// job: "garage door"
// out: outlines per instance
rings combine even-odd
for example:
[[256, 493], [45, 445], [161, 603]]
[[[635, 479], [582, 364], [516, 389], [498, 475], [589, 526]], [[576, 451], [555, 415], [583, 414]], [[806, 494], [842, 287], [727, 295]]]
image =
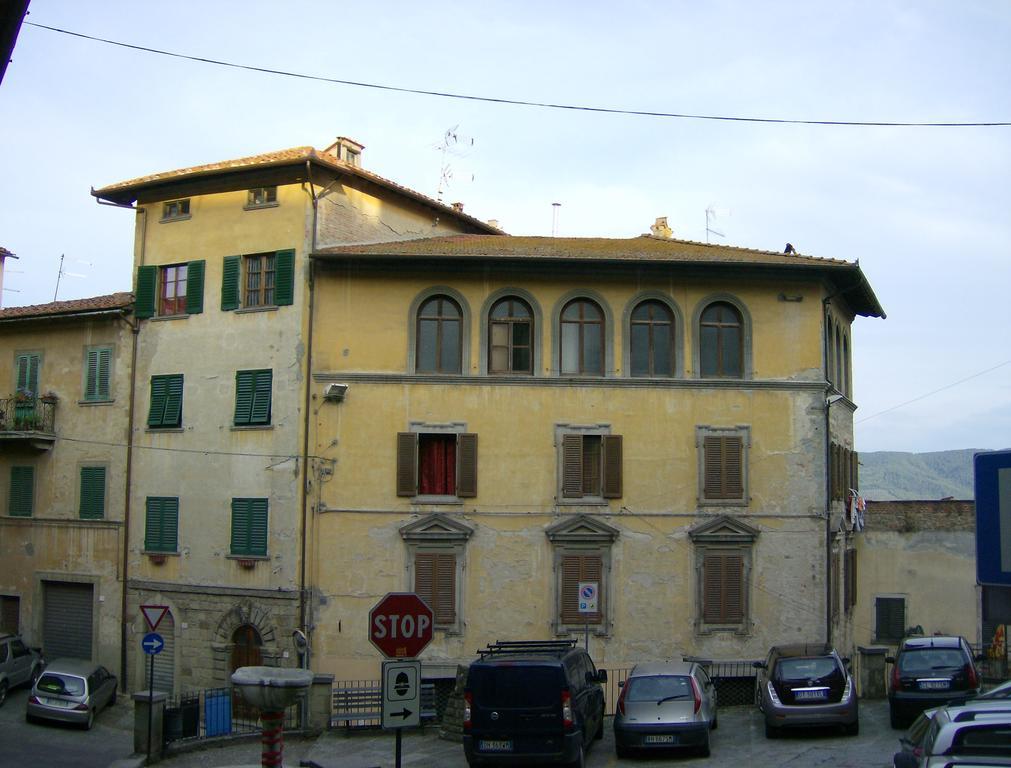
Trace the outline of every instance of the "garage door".
[[[154, 681], [153, 688], [157, 691], [163, 691], [171, 695], [173, 691], [174, 675], [174, 620], [172, 614], [169, 610], [158, 624], [157, 633], [162, 637], [164, 644], [162, 651], [154, 656]], [[150, 673], [150, 662], [146, 656], [147, 665], [145, 667], [145, 679]]]
[[60, 657], [92, 658], [93, 610], [93, 585], [87, 584], [43, 581], [44, 593], [43, 648], [45, 656], [50, 660]]

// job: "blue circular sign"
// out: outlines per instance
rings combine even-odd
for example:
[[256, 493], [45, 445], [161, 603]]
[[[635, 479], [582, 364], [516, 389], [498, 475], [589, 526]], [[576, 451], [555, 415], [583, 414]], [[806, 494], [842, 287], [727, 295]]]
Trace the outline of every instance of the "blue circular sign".
[[150, 632], [145, 635], [141, 643], [144, 653], [150, 655], [154, 655], [160, 653], [164, 646], [164, 641], [161, 635], [154, 632]]

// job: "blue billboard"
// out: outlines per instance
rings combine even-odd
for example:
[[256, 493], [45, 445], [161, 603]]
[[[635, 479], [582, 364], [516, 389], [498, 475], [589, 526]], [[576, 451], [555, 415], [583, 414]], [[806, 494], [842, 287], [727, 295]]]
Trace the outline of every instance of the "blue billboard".
[[984, 585], [1011, 586], [1011, 451], [998, 451], [974, 455], [977, 575], [978, 583]]

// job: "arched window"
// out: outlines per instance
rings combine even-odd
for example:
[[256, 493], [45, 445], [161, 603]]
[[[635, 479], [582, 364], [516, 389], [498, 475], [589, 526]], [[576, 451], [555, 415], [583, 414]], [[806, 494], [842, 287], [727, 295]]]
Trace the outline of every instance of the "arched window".
[[637, 305], [631, 314], [630, 323], [630, 372], [632, 376], [672, 376], [674, 363], [674, 325], [672, 313], [664, 303], [656, 300], [648, 300]]
[[416, 373], [461, 373], [461, 359], [462, 313], [456, 302], [446, 296], [439, 295], [429, 298], [419, 307], [417, 321], [417, 344]]
[[827, 382], [834, 383], [835, 375], [835, 357], [834, 334], [834, 324], [831, 317], [826, 316], [826, 335], [827, 339], [826, 348], [827, 352], [826, 371]]
[[489, 331], [488, 347], [489, 353], [488, 372], [495, 374], [510, 373], [533, 374], [533, 315], [529, 306], [523, 301], [515, 297], [508, 297], [500, 300], [494, 304], [490, 311], [488, 327]]
[[604, 340], [604, 319], [602, 311], [593, 301], [578, 299], [568, 303], [563, 309], [561, 315], [560, 369], [561, 375], [603, 375], [605, 355]]
[[740, 313], [734, 306], [726, 302], [716, 302], [707, 307], [702, 313], [700, 319], [700, 376], [705, 377], [717, 377], [740, 378], [743, 374], [743, 325]]
[[850, 365], [850, 357], [848, 335], [844, 334], [842, 341], [842, 359], [843, 371], [842, 376], [841, 391], [848, 396], [851, 396]]
[[835, 378], [834, 382], [837, 390], [840, 392], [845, 392], [844, 386], [843, 369], [844, 364], [843, 359], [841, 336], [840, 328], [836, 324], [835, 331], [835, 362], [836, 366], [834, 374]]

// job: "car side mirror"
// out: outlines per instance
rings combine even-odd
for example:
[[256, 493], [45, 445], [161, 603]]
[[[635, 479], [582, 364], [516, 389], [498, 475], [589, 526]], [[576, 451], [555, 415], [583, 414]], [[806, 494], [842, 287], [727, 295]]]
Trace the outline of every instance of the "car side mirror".
[[606, 683], [608, 679], [608, 675], [606, 669], [600, 669], [597, 673], [597, 682], [602, 684]]
[[753, 668], [758, 669], [765, 669], [768, 667], [767, 666], [764, 662], [760, 661], [756, 661], [752, 663]]
[[625, 685], [626, 681], [624, 680], [620, 680], [618, 683], [618, 687], [622, 689]]
[[841, 660], [846, 667], [850, 666], [851, 662], [851, 661], [850, 657], [846, 656], [847, 657], [842, 657]]
[[891, 656], [886, 656], [885, 659], [886, 663], [893, 664], [895, 664], [895, 657]]

